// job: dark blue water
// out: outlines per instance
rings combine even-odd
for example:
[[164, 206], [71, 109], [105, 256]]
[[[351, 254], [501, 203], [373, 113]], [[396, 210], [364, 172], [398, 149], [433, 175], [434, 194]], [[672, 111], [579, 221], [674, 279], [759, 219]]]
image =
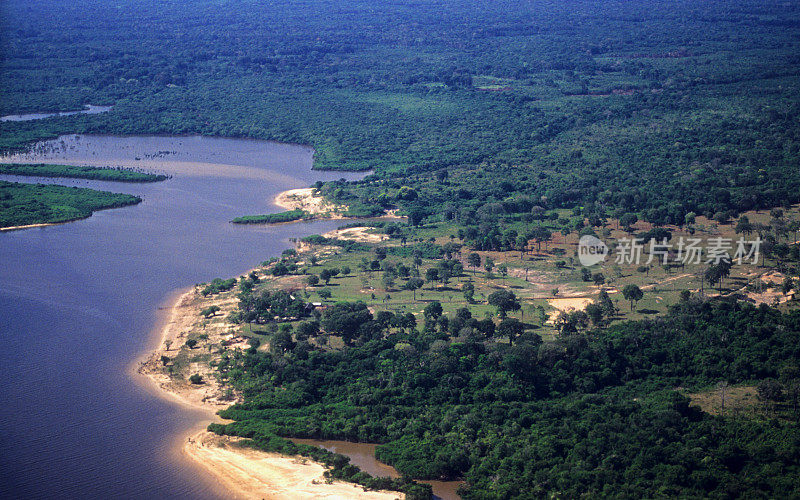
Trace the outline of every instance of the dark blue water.
[[99, 212], [89, 219], [63, 225], [0, 233], [0, 493], [1, 498], [217, 498], [219, 491], [200, 469], [174, 455], [177, 443], [188, 430], [203, 425], [210, 417], [158, 398], [131, 375], [131, 364], [151, 346], [159, 310], [175, 290], [218, 277], [232, 277], [291, 246], [288, 238], [324, 232], [338, 226], [332, 221], [271, 226], [234, 226], [227, 221], [238, 215], [277, 211], [270, 203], [276, 192], [343, 175], [311, 172], [312, 150], [303, 147], [255, 141], [196, 138], [123, 138], [72, 136], [38, 148], [38, 154], [25, 160], [138, 166], [174, 174], [171, 180], [153, 184], [127, 184], [75, 181], [67, 183], [136, 194], [145, 198], [141, 205]]

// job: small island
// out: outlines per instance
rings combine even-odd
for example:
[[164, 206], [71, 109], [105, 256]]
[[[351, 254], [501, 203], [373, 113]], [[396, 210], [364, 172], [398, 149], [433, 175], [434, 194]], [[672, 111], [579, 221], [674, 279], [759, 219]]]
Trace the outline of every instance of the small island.
[[[90, 217], [94, 211], [138, 204], [142, 201], [141, 196], [84, 188], [44, 184], [36, 184], [0, 181], [0, 231], [24, 229], [74, 221]], [[0, 164], [0, 174], [30, 177], [81, 179], [133, 183], [159, 182], [169, 178], [165, 175], [148, 173], [122, 168], [40, 164]]]

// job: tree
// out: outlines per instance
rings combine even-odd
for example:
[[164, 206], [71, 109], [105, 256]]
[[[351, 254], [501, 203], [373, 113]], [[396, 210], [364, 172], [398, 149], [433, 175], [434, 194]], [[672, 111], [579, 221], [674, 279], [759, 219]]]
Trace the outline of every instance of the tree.
[[516, 296], [513, 292], [506, 290], [498, 290], [489, 295], [487, 302], [497, 308], [498, 314], [501, 318], [505, 318], [508, 312], [519, 310], [521, 306]]
[[207, 318], [215, 316], [217, 312], [218, 312], [222, 309], [218, 306], [216, 305], [212, 305], [206, 308], [205, 308], [200, 311], [200, 315], [201, 315]]
[[598, 302], [594, 302], [587, 305], [585, 311], [591, 321], [593, 325], [598, 326], [602, 323], [604, 312], [603, 308]]
[[422, 287], [424, 283], [422, 279], [417, 277], [413, 277], [408, 280], [403, 287], [404, 289], [409, 290], [413, 292], [413, 300], [416, 301], [416, 290]]
[[443, 314], [443, 309], [439, 301], [433, 301], [424, 308], [423, 313], [424, 317], [429, 320], [435, 320]]
[[296, 337], [299, 341], [303, 341], [309, 338], [317, 337], [320, 332], [320, 326], [318, 322], [314, 321], [304, 321], [306, 322], [299, 323], [296, 328]]
[[[278, 332], [272, 335], [270, 342], [270, 348], [271, 352], [281, 354], [292, 350], [295, 344], [292, 339], [291, 330], [291, 325], [287, 324], [282, 324]], [[284, 327], [288, 326], [288, 328]]]
[[332, 297], [332, 293], [330, 289], [325, 288], [323, 289], [322, 289], [317, 292], [320, 297], [325, 300], [329, 299]]
[[387, 269], [383, 274], [382, 279], [382, 283], [386, 291], [388, 291], [394, 286], [395, 282], [396, 275], [394, 271]]
[[599, 272], [592, 275], [592, 279], [596, 286], [602, 286], [605, 282], [605, 278], [603, 274]]
[[732, 265], [730, 261], [722, 260], [718, 264], [709, 266], [704, 273], [704, 279], [712, 286], [718, 283], [718, 289], [721, 295], [722, 291], [722, 285], [724, 281], [724, 278], [730, 275]]
[[341, 336], [344, 341], [348, 344], [355, 338], [360, 327], [365, 323], [373, 319], [372, 315], [363, 301], [356, 302], [338, 302], [323, 312], [321, 320], [321, 324], [324, 330], [331, 334]]
[[564, 311], [559, 314], [555, 320], [555, 324], [560, 333], [574, 333], [587, 327], [589, 322], [589, 317], [587, 313], [583, 311]]
[[758, 398], [763, 401], [768, 408], [771, 407], [774, 411], [775, 404], [783, 399], [783, 389], [780, 383], [777, 380], [769, 378], [762, 381], [757, 385], [757, 390]]
[[524, 325], [518, 320], [514, 318], [505, 318], [499, 323], [497, 330], [497, 334], [502, 337], [507, 337], [509, 340], [509, 344], [513, 345], [514, 340], [524, 332]]
[[470, 282], [465, 283], [462, 289], [465, 300], [471, 304], [474, 300], [474, 290], [475, 292], [474, 285]]
[[203, 377], [197, 373], [190, 376], [189, 379], [192, 384], [198, 385], [203, 383]]
[[197, 340], [192, 338], [193, 339], [188, 339], [185, 343], [185, 345], [191, 349], [192, 349], [196, 346], [198, 342]]
[[402, 328], [406, 328], [411, 329], [416, 327], [417, 320], [413, 313], [409, 312], [403, 315], [399, 314], [396, 317], [398, 326]]
[[536, 241], [537, 249], [537, 253], [540, 249], [541, 242], [546, 242], [550, 240], [551, 236], [551, 232], [546, 228], [542, 226], [537, 226], [530, 232], [529, 236]]
[[548, 316], [546, 312], [544, 307], [541, 305], [537, 305], [536, 308], [537, 313], [539, 321], [542, 326], [544, 325], [548, 318]]
[[610, 317], [617, 313], [616, 308], [607, 291], [601, 290], [598, 296], [597, 303], [602, 307], [603, 313], [606, 317]]
[[528, 243], [528, 239], [527, 237], [523, 235], [519, 235], [516, 240], [516, 244], [517, 248], [520, 252], [520, 258], [522, 259], [526, 250], [527, 245]]
[[440, 277], [439, 269], [433, 267], [426, 269], [425, 276], [425, 280], [429, 283], [435, 282], [439, 281]]
[[754, 230], [753, 226], [749, 219], [746, 215], [742, 215], [738, 220], [735, 230], [737, 234], [741, 233], [745, 235], [745, 236], [749, 236]]
[[623, 227], [626, 232], [631, 232], [633, 224], [638, 223], [638, 215], [631, 213], [626, 213], [620, 218], [619, 222]]
[[477, 327], [478, 331], [484, 334], [488, 339], [494, 336], [496, 328], [495, 327], [495, 323], [491, 319], [488, 318], [478, 321]]
[[498, 270], [500, 273], [504, 281], [508, 274], [508, 269], [507, 265], [503, 264], [502, 263], [499, 267], [498, 265]]
[[631, 310], [633, 310], [634, 302], [637, 302], [643, 298], [643, 293], [641, 289], [637, 285], [633, 284], [629, 284], [624, 287], [622, 292], [625, 299], [631, 301]]
[[325, 282], [326, 286], [329, 282], [334, 275], [333, 274], [330, 269], [324, 269], [320, 271], [319, 277], [320, 279]]
[[319, 284], [320, 278], [316, 275], [308, 275], [306, 279], [306, 283], [310, 286], [315, 286]]
[[487, 256], [484, 261], [484, 268], [487, 273], [491, 273], [494, 268], [494, 260]]

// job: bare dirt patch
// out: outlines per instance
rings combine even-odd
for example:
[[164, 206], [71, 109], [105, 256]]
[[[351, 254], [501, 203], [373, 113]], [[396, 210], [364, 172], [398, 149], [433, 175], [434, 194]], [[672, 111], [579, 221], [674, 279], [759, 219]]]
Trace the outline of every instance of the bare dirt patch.
[[556, 298], [547, 300], [548, 304], [556, 310], [550, 312], [547, 323], [552, 324], [561, 312], [577, 311], [584, 310], [586, 306], [594, 302], [592, 298], [583, 297], [579, 298]]
[[352, 228], [339, 229], [327, 232], [322, 236], [332, 239], [337, 239], [361, 242], [370, 243], [379, 243], [389, 239], [389, 235], [370, 232], [374, 228], [366, 227], [350, 227]]

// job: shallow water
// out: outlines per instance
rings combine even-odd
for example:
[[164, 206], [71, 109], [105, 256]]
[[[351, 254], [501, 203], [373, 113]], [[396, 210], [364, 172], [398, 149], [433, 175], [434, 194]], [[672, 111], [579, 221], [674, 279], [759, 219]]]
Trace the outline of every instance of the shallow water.
[[166, 299], [177, 289], [217, 277], [234, 276], [291, 246], [288, 238], [332, 230], [341, 222], [325, 221], [274, 226], [238, 226], [227, 222], [235, 216], [279, 210], [270, 203], [278, 191], [307, 186], [319, 179], [356, 178], [354, 174], [311, 172], [311, 148], [259, 141], [200, 138], [66, 136], [37, 146], [33, 155], [2, 157], [3, 162], [25, 161], [141, 167], [174, 175], [164, 183], [140, 184], [71, 180], [60, 183], [142, 195], [143, 204], [98, 212], [88, 219], [61, 225], [0, 233], [0, 381], [0, 498], [218, 498], [219, 490], [201, 469], [175, 457], [176, 445], [186, 432], [210, 420], [206, 413], [193, 411], [159, 398], [130, 375], [131, 364], [152, 345], [151, 333]]
[[[296, 443], [306, 444], [320, 447], [332, 452], [342, 454], [350, 457], [350, 463], [357, 466], [371, 475], [378, 477], [388, 477], [397, 478], [401, 475], [392, 467], [375, 460], [375, 444], [361, 443], [335, 440], [291, 439]], [[458, 481], [420, 481], [429, 484], [433, 487], [434, 496], [442, 500], [459, 500], [460, 496], [456, 492], [462, 483]]]
[[109, 106], [102, 106], [86, 105], [85, 109], [81, 110], [60, 112], [40, 113], [16, 114], [8, 115], [0, 117], [0, 122], [13, 121], [28, 121], [60, 116], [68, 116], [78, 114], [98, 114], [110, 111], [113, 107]]

